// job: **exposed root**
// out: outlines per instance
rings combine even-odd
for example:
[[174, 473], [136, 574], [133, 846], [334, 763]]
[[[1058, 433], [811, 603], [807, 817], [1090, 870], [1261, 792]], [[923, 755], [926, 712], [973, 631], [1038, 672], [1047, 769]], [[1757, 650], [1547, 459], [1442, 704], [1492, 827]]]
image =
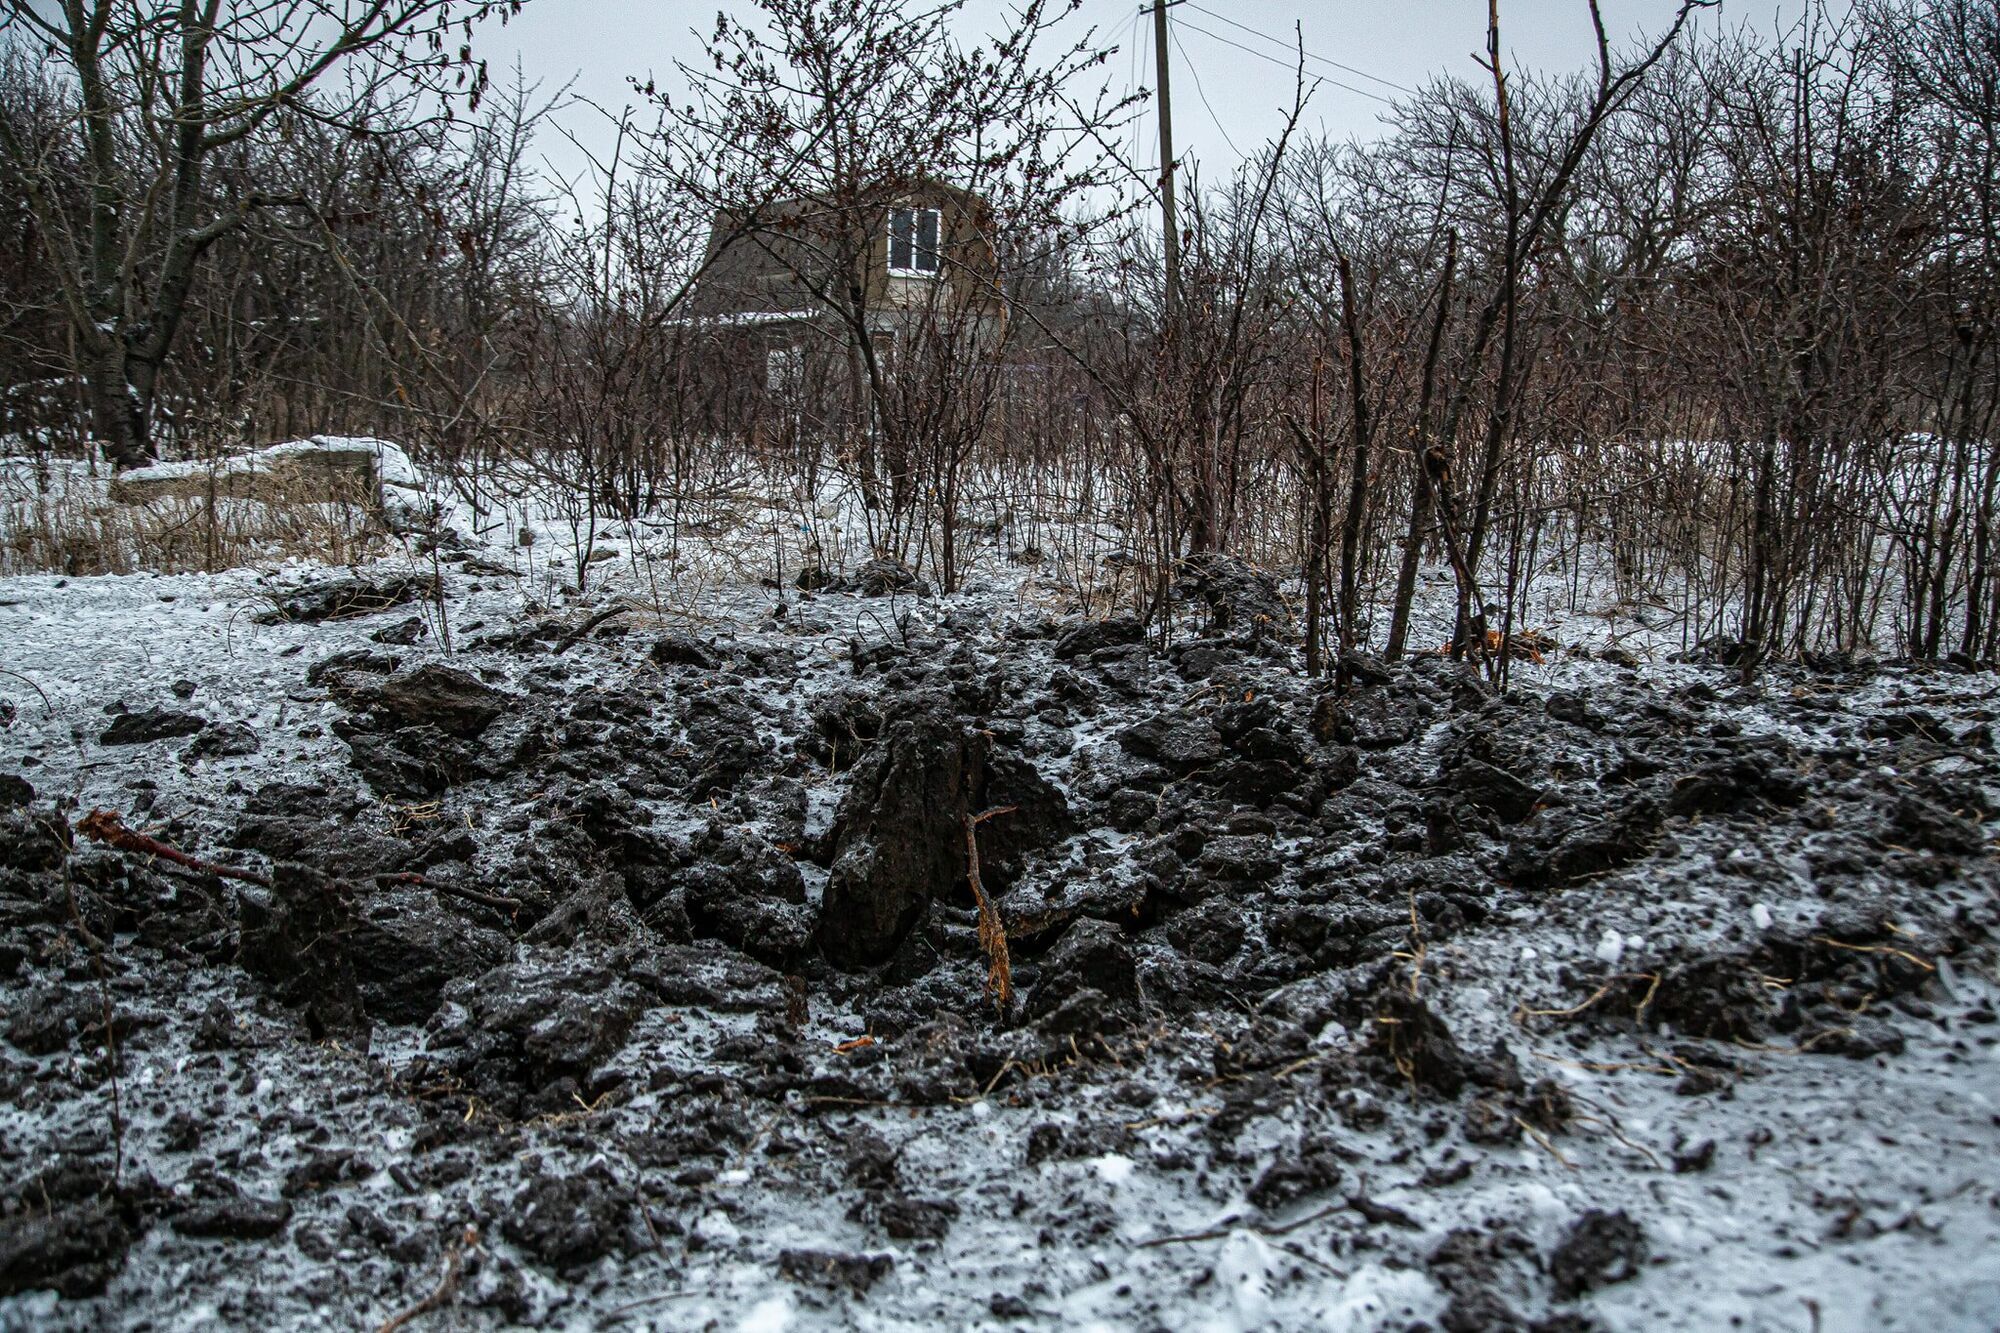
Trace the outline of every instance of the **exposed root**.
[[989, 961], [987, 988], [1004, 1016], [1012, 1003], [1011, 966], [1005, 925], [982, 886], [977, 840], [977, 826], [990, 818], [1013, 811], [1015, 806], [994, 808], [976, 816], [967, 811], [961, 815], [967, 855], [968, 879], [978, 909], [978, 940]]

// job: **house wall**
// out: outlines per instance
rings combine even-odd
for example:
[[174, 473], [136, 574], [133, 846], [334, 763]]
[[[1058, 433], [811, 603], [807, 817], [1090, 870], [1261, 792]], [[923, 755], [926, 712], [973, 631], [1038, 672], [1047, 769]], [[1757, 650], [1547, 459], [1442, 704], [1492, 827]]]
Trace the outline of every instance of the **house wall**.
[[[1004, 319], [1004, 302], [999, 295], [997, 258], [990, 239], [991, 211], [983, 198], [934, 182], [884, 197], [880, 203], [845, 208], [813, 200], [792, 200], [771, 206], [755, 230], [740, 235], [741, 219], [725, 214], [712, 226], [708, 267], [694, 305], [703, 314], [809, 312], [821, 304], [813, 289], [834, 286], [832, 267], [849, 254], [871, 310], [912, 311], [937, 305], [942, 314], [968, 314], [988, 321]], [[888, 209], [905, 205], [939, 209], [944, 272], [936, 279], [890, 273], [888, 261]]]

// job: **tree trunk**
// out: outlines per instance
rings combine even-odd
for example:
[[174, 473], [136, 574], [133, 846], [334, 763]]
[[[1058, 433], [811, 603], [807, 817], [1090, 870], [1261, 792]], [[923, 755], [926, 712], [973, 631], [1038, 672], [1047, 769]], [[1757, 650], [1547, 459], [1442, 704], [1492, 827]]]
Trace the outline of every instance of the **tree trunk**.
[[117, 470], [144, 466], [153, 460], [150, 437], [151, 384], [143, 388], [128, 381], [129, 362], [124, 347], [115, 344], [108, 350], [93, 359], [85, 375], [94, 436], [108, 462]]

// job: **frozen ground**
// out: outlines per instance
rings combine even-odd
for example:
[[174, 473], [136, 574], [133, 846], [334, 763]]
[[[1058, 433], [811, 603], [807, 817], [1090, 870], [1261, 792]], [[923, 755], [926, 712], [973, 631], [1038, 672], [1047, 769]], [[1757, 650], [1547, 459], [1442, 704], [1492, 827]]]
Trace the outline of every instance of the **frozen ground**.
[[[1560, 640], [1636, 649], [1636, 668], [1568, 652], [1516, 666], [1511, 696], [1497, 700], [1435, 658], [1317, 685], [1248, 613], [1270, 589], [1222, 570], [1167, 650], [1070, 617], [1060, 598], [996, 554], [957, 598], [784, 592], [713, 570], [670, 598], [622, 542], [587, 599], [563, 601], [553, 531], [406, 567], [443, 589], [355, 619], [259, 621], [280, 598], [337, 571], [0, 580], [0, 775], [17, 775], [0, 849], [0, 1328], [378, 1327], [826, 1329], [2000, 1329], [2000, 1024], [1995, 1024], [1992, 677], [1889, 666], [1775, 675], [1751, 692], [1601, 613], [1547, 626]], [[1021, 997], [996, 1020], [949, 806], [975, 799], [1018, 809], [981, 827]], [[191, 854], [271, 881], [227, 881], [55, 834], [95, 807]], [[886, 943], [865, 895], [911, 880], [910, 859], [947, 869]], [[620, 596], [630, 609], [567, 642]]]

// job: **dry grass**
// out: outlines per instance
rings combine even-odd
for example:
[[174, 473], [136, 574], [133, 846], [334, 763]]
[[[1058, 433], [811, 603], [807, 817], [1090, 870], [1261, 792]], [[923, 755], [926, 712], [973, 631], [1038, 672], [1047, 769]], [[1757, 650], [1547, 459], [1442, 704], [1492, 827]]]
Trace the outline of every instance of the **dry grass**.
[[77, 471], [36, 479], [17, 474], [0, 477], [0, 574], [45, 573], [79, 576], [147, 571], [166, 573], [211, 572], [289, 558], [336, 564], [359, 563], [386, 551], [386, 537], [358, 497], [330, 495], [315, 503], [278, 505], [221, 496], [162, 497], [143, 504], [117, 504], [105, 498], [103, 480]]

